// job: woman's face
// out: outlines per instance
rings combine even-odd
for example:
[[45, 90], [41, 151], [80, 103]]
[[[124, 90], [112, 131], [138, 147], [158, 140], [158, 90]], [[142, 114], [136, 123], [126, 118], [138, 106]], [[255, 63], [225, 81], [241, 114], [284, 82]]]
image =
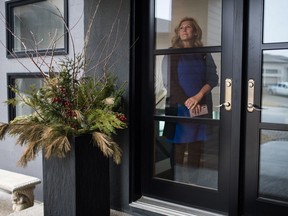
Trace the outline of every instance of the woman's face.
[[179, 29], [179, 33], [178, 31], [179, 36], [182, 41], [190, 41], [193, 37], [193, 31], [190, 21], [183, 21], [180, 26]]

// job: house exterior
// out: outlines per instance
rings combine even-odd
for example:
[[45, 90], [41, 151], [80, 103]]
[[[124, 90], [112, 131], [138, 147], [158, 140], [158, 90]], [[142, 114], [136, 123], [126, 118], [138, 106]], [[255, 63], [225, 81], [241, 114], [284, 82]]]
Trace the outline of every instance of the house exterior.
[[286, 56], [280, 56], [270, 55], [268, 54], [263, 56], [265, 60], [263, 66], [264, 73], [263, 74], [264, 84], [267, 85], [275, 84], [279, 82], [287, 81], [288, 76], [287, 67], [287, 61]]
[[[4, 101], [13, 96], [7, 86], [17, 80], [25, 88], [28, 84], [41, 85], [37, 68], [32, 65], [25, 52], [34, 53], [36, 48], [40, 52], [51, 49], [49, 40], [56, 40], [54, 57], [71, 57], [82, 50], [86, 34], [91, 22], [91, 17], [100, 2], [91, 30], [88, 48], [91, 70], [86, 75], [93, 75], [95, 65], [107, 68], [117, 75], [119, 83], [128, 82], [124, 98], [129, 127], [115, 136], [123, 151], [122, 163], [118, 165], [110, 162], [110, 194], [111, 208], [136, 215], [288, 215], [288, 126], [288, 96], [271, 95], [266, 91], [268, 85], [288, 81], [288, 33], [284, 29], [288, 5], [285, 0], [272, 1], [268, 0], [245, 1], [241, 0], [123, 0], [119, 1], [99, 0], [6, 0], [0, 2], [1, 22], [0, 41], [2, 45], [0, 49], [0, 81], [0, 101]], [[188, 118], [172, 115], [166, 112], [166, 100], [169, 96], [170, 92], [167, 56], [188, 56], [196, 53], [205, 56], [211, 56], [215, 64], [219, 81], [212, 91], [213, 106], [211, 112], [211, 118]], [[168, 141], [164, 133], [165, 126], [173, 122], [205, 125], [207, 136], [201, 147], [201, 156], [196, 180], [175, 177], [173, 142]], [[43, 180], [42, 165], [43, 156], [39, 155], [24, 168], [16, 166], [23, 150], [19, 145], [15, 145], [16, 137], [7, 137], [0, 142], [0, 168], [37, 177]], [[174, 29], [182, 18], [187, 16], [195, 18], [202, 30], [202, 47], [171, 49], [171, 39], [174, 35]], [[7, 122], [16, 116], [32, 112], [24, 107], [12, 108], [1, 102], [0, 122]], [[35, 191], [37, 200], [43, 201], [43, 188], [40, 184]], [[189, 176], [194, 173], [187, 165], [183, 165], [185, 175]], [[68, 25], [71, 35], [66, 34], [62, 20]], [[188, 160], [190, 154], [185, 151], [183, 161]], [[60, 20], [51, 14], [62, 13]]]

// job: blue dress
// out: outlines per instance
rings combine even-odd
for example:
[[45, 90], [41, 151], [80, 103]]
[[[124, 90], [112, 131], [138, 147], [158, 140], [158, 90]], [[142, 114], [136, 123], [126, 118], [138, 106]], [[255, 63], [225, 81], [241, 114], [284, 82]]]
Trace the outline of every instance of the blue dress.
[[[203, 59], [202, 54], [191, 54], [187, 55], [182, 55], [179, 59], [177, 69], [178, 83], [186, 95], [187, 99], [197, 94], [206, 83], [206, 65]], [[189, 143], [197, 141], [206, 141], [206, 125], [202, 124], [190, 123], [184, 122], [182, 123], [177, 123], [176, 125], [174, 137], [172, 141], [176, 144], [185, 143]], [[188, 117], [190, 116], [189, 111], [184, 104], [177, 104], [178, 108], [178, 116], [183, 116]]]

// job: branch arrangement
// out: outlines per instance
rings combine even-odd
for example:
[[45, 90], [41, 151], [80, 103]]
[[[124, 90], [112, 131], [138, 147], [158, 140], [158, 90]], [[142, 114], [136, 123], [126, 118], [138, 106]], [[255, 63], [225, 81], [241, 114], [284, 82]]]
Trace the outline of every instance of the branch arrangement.
[[[69, 34], [72, 42], [74, 53], [72, 58], [65, 57], [55, 61], [53, 53], [56, 41], [51, 42], [52, 54], [47, 62], [47, 53], [41, 55], [35, 47], [34, 56], [27, 52], [27, 56], [43, 76], [43, 85], [38, 89], [31, 86], [28, 92], [21, 92], [17, 84], [8, 87], [15, 93], [16, 97], [6, 101], [7, 104], [15, 106], [18, 104], [24, 104], [30, 107], [34, 111], [32, 114], [18, 117], [8, 123], [0, 123], [0, 140], [4, 139], [6, 135], [17, 137], [17, 144], [25, 146], [25, 150], [19, 161], [20, 166], [26, 166], [29, 161], [34, 160], [37, 155], [41, 150], [47, 159], [52, 156], [63, 157], [70, 151], [71, 147], [70, 142], [73, 137], [85, 134], [92, 134], [93, 143], [98, 146], [105, 156], [114, 158], [115, 163], [119, 164], [121, 160], [121, 150], [118, 144], [113, 141], [112, 136], [120, 129], [125, 129], [127, 126], [127, 120], [123, 110], [123, 95], [125, 91], [125, 83], [119, 87], [116, 86], [117, 79], [113, 74], [108, 72], [106, 68], [107, 62], [115, 50], [116, 44], [113, 49], [104, 59], [105, 66], [102, 70], [102, 76], [85, 76], [88, 69], [87, 53], [86, 52], [93, 21], [101, 1], [99, 1], [94, 12], [85, 38], [83, 50], [80, 54], [76, 54], [74, 48], [74, 42], [71, 36], [71, 31], [65, 23], [66, 34]], [[11, 52], [21, 65], [29, 71], [28, 67], [18, 59], [16, 53]], [[13, 34], [15, 38], [25, 45], [20, 38]], [[48, 72], [41, 68], [43, 67], [48, 68]]]

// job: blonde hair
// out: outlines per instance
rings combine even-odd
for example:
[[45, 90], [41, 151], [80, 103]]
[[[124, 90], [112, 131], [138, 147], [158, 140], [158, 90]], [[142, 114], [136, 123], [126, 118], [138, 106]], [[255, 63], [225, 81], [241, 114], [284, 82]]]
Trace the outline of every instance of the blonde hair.
[[201, 47], [203, 46], [202, 39], [202, 31], [199, 25], [195, 19], [191, 17], [185, 17], [183, 18], [182, 18], [178, 25], [175, 29], [175, 34], [173, 38], [172, 39], [172, 47], [175, 48], [182, 48], [184, 47], [179, 35], [180, 26], [181, 26], [184, 21], [186, 21], [190, 22], [190, 24], [193, 30], [193, 37], [191, 40], [191, 47]]

